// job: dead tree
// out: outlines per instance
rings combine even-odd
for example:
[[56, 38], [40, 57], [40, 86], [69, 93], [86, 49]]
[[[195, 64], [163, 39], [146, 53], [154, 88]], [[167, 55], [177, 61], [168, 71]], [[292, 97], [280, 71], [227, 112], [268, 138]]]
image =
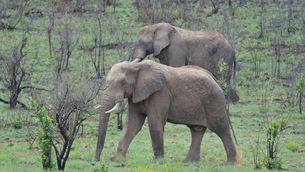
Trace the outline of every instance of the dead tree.
[[228, 3], [229, 7], [232, 7], [232, 0], [228, 0]]
[[61, 75], [55, 82], [55, 86], [54, 90], [51, 95], [52, 99], [49, 103], [48, 110], [53, 120], [56, 130], [58, 134], [53, 140], [52, 146], [55, 150], [57, 165], [57, 169], [63, 171], [65, 168], [66, 162], [68, 159], [72, 146], [81, 126], [83, 121], [93, 113], [89, 110], [95, 109], [93, 107], [93, 100], [97, 97], [99, 89], [99, 84], [92, 81], [90, 81], [73, 76], [69, 75]]
[[103, 41], [102, 32], [102, 26], [101, 15], [99, 15], [97, 19], [98, 23], [98, 35], [95, 39], [95, 46], [97, 46], [98, 47], [96, 51], [95, 52], [95, 62], [94, 64], [97, 76], [97, 77], [101, 78], [101, 71], [104, 76], [105, 74], [105, 64], [104, 60], [105, 54], [104, 48], [102, 47], [104, 43]]
[[264, 21], [265, 23], [264, 19], [265, 7], [264, 1], [262, 0], [261, 0], [260, 5], [261, 9], [260, 16], [259, 28], [260, 28], [259, 36], [257, 37], [262, 38], [264, 37]]
[[[7, 16], [6, 15], [5, 12], [5, 8], [9, 8], [7, 7], [6, 7], [4, 2], [0, 2], [0, 6], [4, 6], [2, 8], [0, 7], [0, 15], [5, 17], [0, 17], [0, 30], [6, 29], [7, 30], [12, 30], [16, 29], [17, 26], [20, 22], [24, 16], [25, 10], [29, 5], [29, 1], [24, 1], [17, 4], [15, 5], [17, 6], [14, 12], [15, 12], [15, 14], [11, 16]], [[10, 23], [15, 23], [13, 24], [8, 24]], [[11, 20], [12, 21], [7, 21], [7, 20]]]
[[213, 9], [207, 14], [207, 17], [209, 17], [213, 15], [214, 14], [218, 13], [219, 9], [219, 4], [218, 0], [210, 0], [210, 1], [212, 4]]
[[[11, 55], [4, 57], [3, 58], [1, 63], [0, 64], [1, 68], [0, 69], [0, 77], [5, 90], [9, 91], [9, 100], [7, 100], [0, 98], [0, 102], [5, 103], [10, 105], [10, 108], [15, 108], [18, 104], [22, 106], [22, 107], [26, 107], [26, 105], [20, 101], [18, 99], [21, 92], [25, 89], [34, 89], [45, 90], [47, 89], [40, 88], [30, 85], [30, 79], [33, 67], [33, 65], [26, 65], [26, 61], [27, 59], [28, 53], [25, 49], [27, 42], [27, 37], [24, 36], [18, 45], [11, 50]], [[36, 57], [34, 58], [37, 58], [37, 54], [36, 52]]]
[[287, 32], [290, 33], [295, 31], [295, 27], [293, 21], [293, 14], [294, 2], [293, 0], [289, 0], [288, 3], [288, 21]]
[[64, 29], [60, 32], [60, 42], [59, 55], [56, 56], [57, 65], [56, 67], [56, 71], [58, 74], [68, 69], [69, 65], [69, 61], [72, 54], [73, 49], [74, 49], [78, 42], [78, 40], [75, 40], [74, 37], [72, 29], [69, 25], [65, 25]]
[[51, 10], [50, 8], [48, 16], [49, 20], [49, 25], [47, 31], [48, 44], [49, 50], [49, 54], [52, 59], [52, 53], [53, 49], [51, 48], [53, 48], [52, 43], [52, 36], [55, 20], [55, 5], [56, 5], [54, 1], [50, 1], [49, 3], [49, 7], [51, 7]]
[[281, 46], [282, 44], [279, 39], [275, 39], [274, 42], [275, 47], [274, 45], [275, 60], [276, 62], [274, 73], [274, 77], [275, 76], [278, 78], [280, 78], [281, 74], [281, 60], [282, 62], [281, 57], [282, 56], [281, 53], [282, 55], [281, 50]]
[[[99, 79], [102, 78], [103, 75], [105, 75], [105, 62], [104, 64], [105, 51], [104, 49], [108, 47], [105, 47], [102, 32], [102, 22], [101, 15], [98, 15], [97, 19], [98, 27], [97, 32], [94, 31], [93, 34], [93, 39], [94, 45], [84, 45], [80, 46], [80, 49], [84, 51], [85, 53], [89, 54], [90, 60], [92, 64], [95, 71], [95, 78]], [[109, 48], [114, 48], [112, 47], [111, 47]]]
[[69, 10], [70, 9], [70, 5], [69, 0], [60, 0], [56, 1], [58, 2], [58, 9], [59, 11], [63, 11], [64, 12]]
[[199, 4], [198, 9], [200, 12], [204, 13], [205, 3], [205, 1], [204, 0], [200, 0]]

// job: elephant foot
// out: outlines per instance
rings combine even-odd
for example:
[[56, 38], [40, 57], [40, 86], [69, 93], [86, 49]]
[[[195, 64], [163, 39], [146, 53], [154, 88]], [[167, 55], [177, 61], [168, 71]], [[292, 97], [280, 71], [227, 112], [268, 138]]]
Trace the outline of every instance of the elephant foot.
[[121, 153], [118, 152], [116, 153], [110, 157], [110, 160], [113, 161], [117, 161], [122, 159], [125, 158], [125, 155]]
[[161, 157], [156, 157], [153, 159], [153, 163], [163, 164], [164, 162], [165, 161], [163, 156], [159, 156]]
[[185, 163], [196, 162], [200, 160], [200, 157], [196, 156], [191, 156], [186, 158], [181, 162]]
[[229, 165], [238, 165], [240, 162], [242, 154], [241, 156], [240, 152], [235, 152], [231, 154], [227, 159], [227, 160], [226, 164]]
[[227, 160], [226, 165], [234, 165], [238, 164], [238, 161], [235, 159], [231, 159], [233, 160]]

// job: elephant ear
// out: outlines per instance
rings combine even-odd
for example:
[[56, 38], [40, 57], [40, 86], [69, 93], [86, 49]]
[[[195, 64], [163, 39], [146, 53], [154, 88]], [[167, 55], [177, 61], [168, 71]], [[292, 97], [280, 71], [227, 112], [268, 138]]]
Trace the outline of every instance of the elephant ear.
[[170, 34], [176, 31], [174, 27], [172, 25], [168, 24], [161, 23], [159, 27], [156, 28], [154, 35], [154, 40], [153, 44], [154, 52], [154, 56], [156, 56], [160, 54], [160, 52], [170, 44]]
[[165, 81], [165, 77], [160, 68], [159, 65], [149, 61], [147, 62], [148, 61], [144, 62], [138, 63], [139, 67], [138, 75], [134, 90], [132, 99], [133, 103], [138, 103], [144, 100], [154, 93], [155, 92], [159, 90], [163, 87]]

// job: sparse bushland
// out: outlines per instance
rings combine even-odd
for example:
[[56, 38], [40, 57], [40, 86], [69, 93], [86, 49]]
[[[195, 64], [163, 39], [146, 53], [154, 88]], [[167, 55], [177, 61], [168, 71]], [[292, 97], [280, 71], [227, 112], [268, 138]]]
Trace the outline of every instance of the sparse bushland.
[[[260, 152], [256, 156], [262, 168], [264, 164], [271, 165], [270, 161], [263, 161], [266, 154], [266, 134], [268, 127], [264, 128], [261, 121], [265, 119], [265, 114], [289, 114], [287, 128], [279, 141], [278, 156], [281, 160], [280, 166], [285, 169], [304, 171], [305, 128], [304, 123], [304, 94], [302, 90], [302, 75], [304, 71], [304, 56], [305, 25], [304, 2], [300, 0], [293, 1], [233, 1], [229, 7], [228, 1], [174, 1], [142, 0], [136, 2], [145, 3], [151, 2], [152, 8], [136, 6], [135, 0], [97, 1], [89, 1], [75, 0], [69, 1], [69, 8], [57, 1], [53, 4], [48, 1], [29, 0], [25, 6], [14, 0], [1, 0], [0, 5], [0, 62], [7, 57], [11, 57], [12, 47], [18, 47], [23, 35], [23, 28], [30, 23], [27, 35], [26, 46], [23, 52], [29, 52], [25, 59], [26, 65], [33, 68], [30, 73], [30, 79], [24, 84], [34, 86], [41, 86], [48, 91], [37, 91], [37, 89], [25, 89], [18, 95], [18, 100], [28, 106], [29, 97], [41, 97], [47, 100], [54, 100], [47, 98], [54, 96], [52, 88], [55, 76], [58, 56], [63, 52], [63, 57], [67, 57], [72, 50], [67, 67], [62, 73], [80, 73], [81, 78], [91, 79], [102, 78], [113, 64], [126, 58], [128, 54], [129, 43], [133, 42], [140, 27], [152, 22], [167, 21], [175, 25], [192, 30], [211, 29], [221, 32], [228, 39], [235, 49], [237, 62], [236, 87], [240, 97], [240, 102], [234, 105], [230, 105], [231, 120], [238, 140], [240, 150], [243, 156], [239, 166], [232, 167], [220, 165], [225, 158], [221, 142], [213, 133], [207, 131], [202, 146], [202, 160], [195, 164], [180, 164], [187, 151], [189, 140], [189, 131], [186, 127], [169, 124], [165, 125], [165, 162], [156, 164], [152, 163], [152, 151], [148, 128], [145, 124], [142, 131], [134, 140], [130, 147], [128, 157], [120, 162], [112, 162], [108, 160], [116, 148], [120, 133], [117, 128], [115, 115], [110, 116], [110, 120], [103, 159], [100, 165], [92, 162], [96, 146], [96, 130], [98, 118], [98, 111], [86, 117], [79, 129], [82, 135], [76, 135], [70, 150], [65, 169], [67, 171], [82, 171], [86, 170], [107, 171], [253, 171], [253, 153], [250, 148], [255, 146], [256, 138], [260, 138], [259, 143]], [[28, 131], [38, 127], [38, 121], [32, 121], [28, 110], [18, 108], [10, 109], [7, 104], [0, 103], [0, 171], [42, 171], [41, 164], [41, 152], [38, 142], [29, 137]], [[65, 26], [73, 32], [70, 51], [62, 50], [68, 46], [61, 46], [61, 42], [68, 43], [60, 40], [60, 35], [64, 35]], [[5, 87], [3, 73], [0, 73], [0, 97], [8, 101], [10, 91]], [[60, 136], [55, 126], [54, 135]], [[92, 104], [100, 104], [97, 98]], [[57, 157], [54, 150], [51, 157]]]
[[55, 152], [56, 161], [58, 170], [64, 170], [72, 148], [74, 141], [79, 133], [79, 130], [83, 123], [92, 113], [94, 109], [92, 103], [97, 96], [99, 91], [99, 86], [93, 81], [81, 79], [77, 76], [65, 73], [57, 76], [54, 82], [54, 89], [47, 95], [48, 99], [45, 99], [41, 97], [37, 98], [39, 100], [34, 100], [30, 98], [30, 104], [33, 109], [36, 118], [38, 118], [39, 124], [37, 131], [37, 137], [38, 143], [42, 152], [42, 163], [44, 170], [52, 169], [52, 152]]

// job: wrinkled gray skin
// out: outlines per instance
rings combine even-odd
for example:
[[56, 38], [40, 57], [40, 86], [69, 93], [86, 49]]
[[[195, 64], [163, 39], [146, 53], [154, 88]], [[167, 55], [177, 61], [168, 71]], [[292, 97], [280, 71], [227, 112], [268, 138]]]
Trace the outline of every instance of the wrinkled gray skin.
[[190, 128], [192, 140], [190, 148], [184, 162], [197, 161], [200, 159], [200, 147], [203, 136], [207, 128], [216, 133], [221, 139], [224, 145], [227, 155], [227, 163], [237, 163], [237, 152], [231, 136], [228, 118], [225, 108], [226, 104], [222, 89], [218, 85], [208, 71], [196, 66], [187, 66], [175, 68], [157, 63], [149, 60], [138, 63], [123, 62], [114, 65], [109, 72], [106, 81], [106, 88], [102, 98], [101, 113], [99, 122], [98, 139], [95, 159], [99, 162], [104, 145], [109, 118], [109, 114], [106, 112], [118, 103], [122, 102], [124, 98], [128, 98], [128, 115], [126, 124], [123, 130], [116, 154], [112, 156], [112, 160], [122, 157], [125, 157], [129, 146], [133, 138], [142, 128], [145, 118], [147, 117], [154, 155], [155, 159], [164, 158], [164, 147], [163, 134], [166, 121], [177, 124], [185, 124]]
[[[235, 51], [226, 39], [219, 33], [211, 30], [191, 31], [175, 27], [167, 23], [160, 23], [152, 25], [146, 26], [141, 29], [138, 34], [138, 38], [130, 54], [130, 60], [135, 61], [141, 61], [148, 55], [152, 54], [161, 61], [160, 63], [174, 67], [178, 67], [188, 65], [194, 65], [199, 66], [211, 72], [217, 79], [224, 79], [229, 87], [228, 98], [229, 101], [234, 103], [238, 101], [239, 97], [234, 89], [236, 68]], [[218, 67], [218, 63], [221, 57], [228, 66], [228, 71], [223, 78], [221, 78]]]

